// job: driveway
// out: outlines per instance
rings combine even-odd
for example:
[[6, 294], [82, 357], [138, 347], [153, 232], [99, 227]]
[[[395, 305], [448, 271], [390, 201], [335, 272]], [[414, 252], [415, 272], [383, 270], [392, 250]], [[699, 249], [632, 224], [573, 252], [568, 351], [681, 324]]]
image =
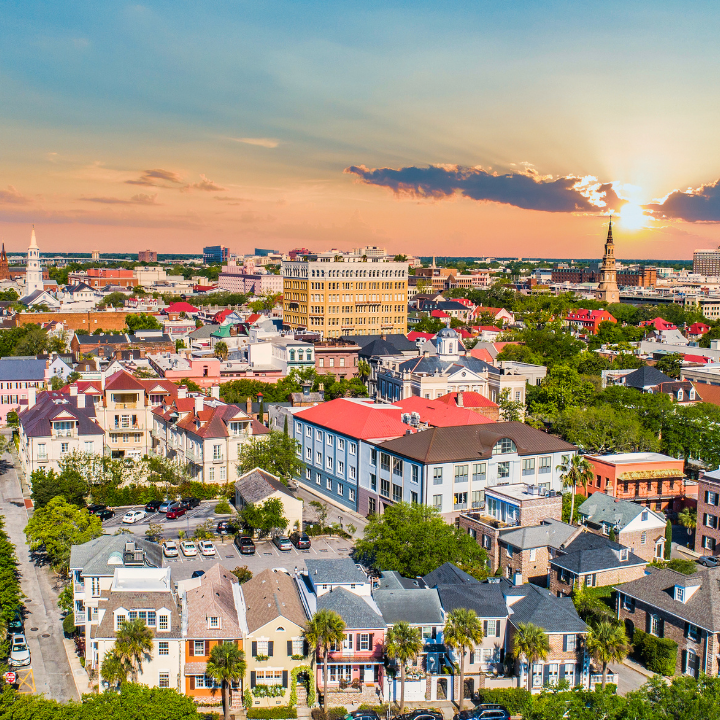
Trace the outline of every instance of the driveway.
[[79, 700], [63, 642], [63, 631], [56, 597], [61, 587], [57, 585], [54, 573], [48, 567], [38, 567], [32, 562], [24, 533], [28, 518], [19, 481], [10, 455], [5, 453], [0, 460], [0, 500], [5, 521], [5, 527], [11, 542], [15, 545], [21, 577], [21, 589], [27, 597], [25, 602], [27, 610], [25, 629], [32, 660], [32, 673], [23, 672], [23, 692], [37, 692], [57, 701]]

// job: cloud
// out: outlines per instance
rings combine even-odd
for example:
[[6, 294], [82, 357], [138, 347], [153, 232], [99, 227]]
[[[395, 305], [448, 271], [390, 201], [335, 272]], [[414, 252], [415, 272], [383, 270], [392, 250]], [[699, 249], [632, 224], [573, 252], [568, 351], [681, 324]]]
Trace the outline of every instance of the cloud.
[[444, 166], [369, 169], [364, 166], [351, 166], [344, 172], [356, 175], [365, 183], [389, 188], [397, 194], [406, 194], [420, 198], [444, 199], [457, 194], [473, 200], [506, 204], [521, 208], [549, 212], [595, 212], [602, 210], [617, 209], [623, 204], [614, 191], [611, 183], [601, 183], [593, 176], [582, 177], [570, 176], [562, 177], [542, 176], [529, 167], [519, 172], [503, 174], [493, 173], [478, 167]]
[[220, 186], [209, 180], [206, 176], [201, 174], [200, 176], [201, 180], [200, 182], [189, 185], [182, 189], [195, 189], [203, 191], [209, 191], [216, 192], [226, 190], [226, 188]]
[[23, 195], [12, 185], [8, 185], [5, 190], [0, 190], [0, 203], [9, 204], [28, 204], [32, 201]]
[[139, 179], [131, 180], [125, 180], [127, 184], [168, 187], [156, 181], [161, 181], [176, 184], [182, 184], [183, 180], [177, 173], [161, 169], [145, 170]]
[[150, 195], [141, 193], [131, 197], [129, 200], [112, 197], [84, 197], [79, 199], [87, 202], [91, 202], [103, 204], [140, 205], [156, 205], [157, 194]]
[[712, 183], [703, 185], [698, 188], [681, 191], [676, 190], [670, 193], [663, 199], [653, 204], [644, 205], [644, 208], [658, 218], [677, 219], [693, 222], [720, 222], [720, 179]]
[[257, 146], [272, 149], [276, 148], [280, 144], [279, 140], [271, 138], [229, 138], [235, 142]]
[[226, 203], [230, 205], [239, 205], [250, 201], [249, 199], [241, 198], [237, 198], [226, 196], [214, 196], [215, 200]]

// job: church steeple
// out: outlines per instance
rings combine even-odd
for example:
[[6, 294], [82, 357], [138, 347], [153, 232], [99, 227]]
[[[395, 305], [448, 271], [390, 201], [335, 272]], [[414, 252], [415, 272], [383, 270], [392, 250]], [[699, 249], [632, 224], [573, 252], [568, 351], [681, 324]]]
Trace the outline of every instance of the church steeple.
[[597, 296], [599, 300], [603, 300], [608, 303], [615, 303], [619, 302], [619, 290], [617, 285], [616, 266], [614, 255], [614, 242], [612, 232], [612, 214], [610, 218], [607, 237], [605, 242], [604, 255], [600, 272], [600, 279]]

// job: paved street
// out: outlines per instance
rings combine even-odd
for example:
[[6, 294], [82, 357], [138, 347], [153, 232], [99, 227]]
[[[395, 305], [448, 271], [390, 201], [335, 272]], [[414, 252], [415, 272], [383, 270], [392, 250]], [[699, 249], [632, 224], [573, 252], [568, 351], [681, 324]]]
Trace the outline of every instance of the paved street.
[[301, 484], [299, 484], [298, 490], [293, 493], [298, 497], [303, 500], [304, 504], [303, 518], [307, 521], [312, 521], [317, 520], [317, 514], [315, 509], [310, 506], [310, 501], [319, 500], [327, 505], [329, 511], [327, 519], [328, 524], [339, 522], [343, 528], [347, 531], [348, 525], [354, 525], [356, 529], [355, 537], [361, 537], [363, 533], [364, 528], [367, 524], [367, 520], [363, 517], [355, 513], [330, 503], [325, 497], [314, 493]]
[[63, 634], [59, 611], [56, 600], [60, 588], [55, 586], [55, 576], [49, 568], [37, 567], [31, 562], [29, 549], [25, 542], [24, 529], [27, 523], [27, 514], [19, 482], [9, 454], [5, 454], [0, 461], [0, 496], [1, 506], [10, 540], [16, 546], [22, 590], [26, 596], [27, 615], [25, 625], [28, 645], [32, 659], [31, 672], [22, 671], [21, 678], [22, 692], [36, 692], [57, 700], [79, 699], [63, 643]]
[[624, 664], [610, 664], [609, 669], [618, 674], [618, 694], [625, 695], [629, 692], [636, 691], [649, 680], [647, 676], [629, 666]]

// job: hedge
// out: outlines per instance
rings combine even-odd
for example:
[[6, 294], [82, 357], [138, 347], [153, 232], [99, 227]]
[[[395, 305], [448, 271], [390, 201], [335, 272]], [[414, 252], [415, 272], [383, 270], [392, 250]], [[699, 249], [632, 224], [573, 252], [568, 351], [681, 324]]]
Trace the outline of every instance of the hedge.
[[678, 644], [673, 640], [666, 638], [659, 638], [635, 628], [633, 639], [634, 653], [641, 663], [650, 671], [667, 676], [674, 676], [677, 662]]
[[[113, 507], [144, 504], [152, 500], [165, 500], [165, 484], [152, 485], [148, 485], [132, 483], [120, 488], [110, 487], [101, 487], [93, 488], [92, 494], [94, 503], [101, 503]], [[170, 489], [170, 495], [184, 497], [196, 497], [202, 500], [213, 499], [223, 494], [224, 486], [203, 483], [192, 481]]]
[[531, 710], [532, 696], [525, 688], [507, 688], [487, 689], [481, 688], [477, 690], [478, 703], [483, 703], [500, 704], [506, 707], [511, 715], [525, 715]]
[[348, 711], [342, 706], [328, 708], [326, 712], [319, 708], [313, 708], [311, 711], [312, 720], [341, 720], [346, 716]]
[[297, 718], [297, 710], [289, 706], [276, 706], [274, 707], [252, 707], [247, 709], [247, 716], [248, 720], [284, 720]]

